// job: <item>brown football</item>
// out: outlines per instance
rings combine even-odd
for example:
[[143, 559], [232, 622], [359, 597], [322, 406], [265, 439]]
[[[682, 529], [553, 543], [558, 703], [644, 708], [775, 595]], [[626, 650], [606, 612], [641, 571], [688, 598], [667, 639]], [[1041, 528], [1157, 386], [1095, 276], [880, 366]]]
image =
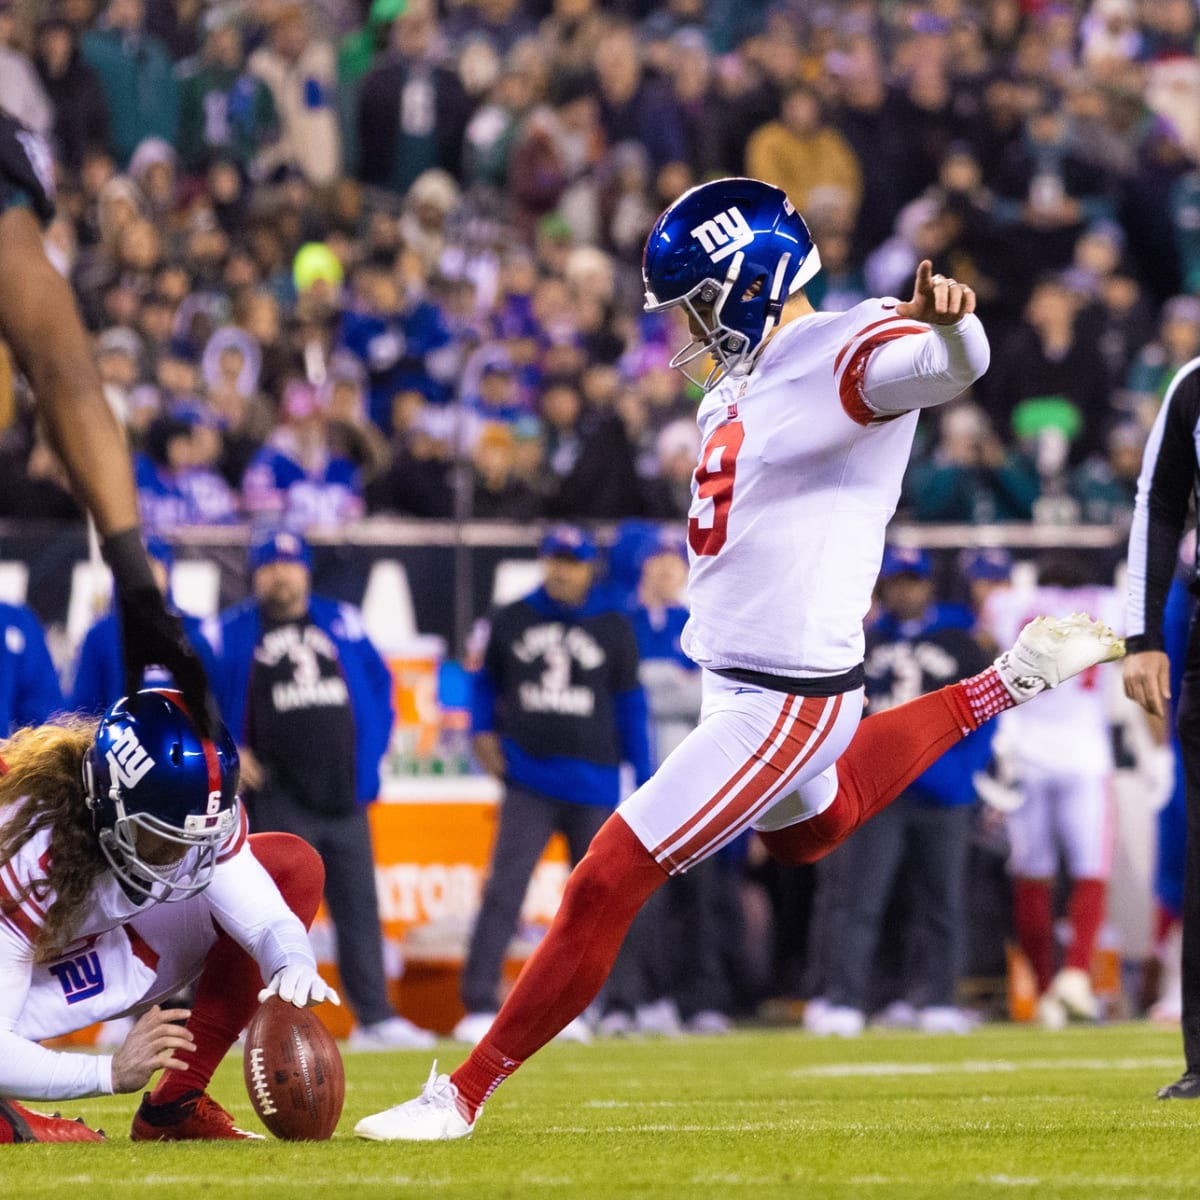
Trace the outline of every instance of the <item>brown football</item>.
[[345, 1092], [344, 1067], [335, 1041], [313, 1009], [301, 1009], [272, 995], [260, 1007], [247, 1027], [243, 1064], [245, 1082], [253, 1107], [267, 1129], [279, 1139], [292, 1140], [329, 1140], [340, 1118]]

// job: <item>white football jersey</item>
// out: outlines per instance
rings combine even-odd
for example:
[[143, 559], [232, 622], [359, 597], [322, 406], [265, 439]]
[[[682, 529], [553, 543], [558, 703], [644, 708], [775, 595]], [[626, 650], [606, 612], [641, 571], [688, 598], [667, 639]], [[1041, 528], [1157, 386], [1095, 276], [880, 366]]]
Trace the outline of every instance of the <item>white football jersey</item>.
[[727, 377], [706, 396], [697, 415], [703, 441], [689, 515], [690, 571], [688, 593], [691, 616], [683, 635], [683, 648], [696, 663], [709, 668], [736, 667], [781, 675], [814, 676], [844, 673], [862, 662], [864, 651], [863, 624], [881, 561], [886, 528], [896, 506], [918, 418], [917, 412], [878, 414], [864, 401], [863, 380], [873, 351], [897, 338], [928, 334], [929, 326], [895, 315], [895, 301], [871, 299], [844, 313], [818, 313], [789, 322], [773, 337], [748, 377]]
[[51, 962], [34, 962], [32, 949], [55, 896], [40, 889], [19, 899], [28, 882], [44, 879], [51, 832], [39, 831], [0, 871], [0, 1095], [62, 1099], [110, 1091], [109, 1058], [47, 1050], [35, 1041], [60, 1035], [130, 1012], [133, 1007], [170, 996], [197, 976], [220, 928], [256, 958], [266, 978], [288, 960], [303, 961], [315, 968], [304, 927], [286, 905], [271, 878], [250, 849], [244, 811], [239, 824], [220, 849], [210, 885], [196, 896], [164, 903], [131, 901], [111, 871], [102, 872], [93, 886], [72, 943]]
[[[1113, 762], [1104, 672], [1113, 668], [1103, 664], [1087, 670], [1038, 696], [1036, 704], [1020, 706], [1001, 715], [1018, 764], [1060, 774], [1105, 775], [1113, 769]], [[1111, 587], [1094, 586], [1067, 588], [1045, 586], [1029, 589], [1001, 589], [990, 594], [981, 616], [981, 624], [1002, 648], [1013, 644], [1024, 625], [1039, 615], [1062, 616], [1081, 611], [1121, 632], [1124, 619], [1123, 598]]]

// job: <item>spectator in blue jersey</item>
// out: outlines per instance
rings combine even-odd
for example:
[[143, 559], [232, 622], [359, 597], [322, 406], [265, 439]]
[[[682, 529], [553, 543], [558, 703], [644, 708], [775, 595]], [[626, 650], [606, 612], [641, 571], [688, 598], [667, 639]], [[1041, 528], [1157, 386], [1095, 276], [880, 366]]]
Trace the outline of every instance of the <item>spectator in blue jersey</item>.
[[[69, 704], [72, 710], [93, 714], [100, 714], [124, 694], [127, 687], [122, 653], [120, 627], [116, 614], [110, 610], [90, 627], [80, 647]], [[159, 538], [148, 538], [146, 548], [152, 573], [171, 610], [175, 612], [168, 582], [174, 556], [170, 544]], [[196, 651], [209, 671], [209, 648], [201, 632], [200, 618], [178, 612], [188, 644]], [[147, 687], [176, 686], [170, 673], [158, 666], [149, 666], [143, 679]]]
[[42, 724], [53, 714], [61, 710], [64, 703], [56, 671], [47, 646], [44, 632], [35, 614], [26, 606], [0, 602], [0, 728], [6, 735], [21, 727]]
[[[550, 528], [539, 547], [545, 583], [525, 598], [493, 611], [484, 627], [481, 665], [473, 679], [472, 748], [483, 769], [503, 781], [505, 790], [489, 871], [462, 976], [462, 998], [467, 1012], [453, 1032], [457, 1039], [475, 1043], [484, 1036], [498, 1009], [501, 970], [531, 875], [551, 836], [560, 831], [566, 839], [572, 866], [580, 862], [591, 840], [620, 800], [620, 766], [629, 763], [639, 784], [650, 776], [650, 757], [645, 696], [639, 682], [636, 638], [629, 620], [596, 582], [597, 546], [593, 538], [577, 527], [561, 525]], [[586, 1040], [588, 1028], [578, 1019], [558, 1036]]]
[[248, 514], [302, 532], [315, 525], [340, 526], [363, 515], [364, 505], [361, 477], [356, 463], [337, 452], [330, 437], [326, 398], [306, 381], [296, 378], [285, 386], [281, 408], [282, 422], [250, 462], [243, 479], [243, 503]]
[[387, 993], [370, 829], [366, 808], [379, 794], [379, 764], [389, 741], [393, 714], [391, 675], [363, 629], [361, 614], [349, 605], [312, 595], [310, 548], [297, 533], [276, 532], [257, 539], [248, 554], [253, 596], [204, 624], [215, 658], [209, 677], [224, 721], [238, 743], [247, 811], [253, 832], [289, 832], [311, 843], [325, 863], [325, 898], [335, 930], [341, 980], [358, 1023], [351, 1040], [365, 1048], [428, 1047], [434, 1038], [393, 1013]]
[[384, 432], [392, 432], [392, 402], [397, 394], [415, 388], [438, 402], [448, 398], [448, 390], [432, 378], [427, 369], [426, 357], [450, 344], [451, 335], [439, 308], [422, 300], [406, 304], [394, 269], [377, 262], [369, 262], [357, 268], [353, 274], [351, 304], [341, 314], [336, 342], [361, 362], [367, 372], [369, 416]]
[[177, 408], [173, 414], [156, 418], [147, 430], [144, 453], [135, 455], [135, 477], [143, 525], [149, 533], [162, 534], [189, 525], [233, 524], [238, 518], [238, 497], [216, 467], [223, 446], [215, 414], [200, 404]]
[[[918, 778], [875, 823], [862, 827], [829, 859], [817, 885], [827, 893], [817, 906], [837, 942], [821, 965], [825, 995], [805, 1012], [805, 1026], [817, 1034], [858, 1035], [880, 999], [892, 1000], [886, 1011], [889, 1023], [910, 1024], [928, 1032], [966, 1033], [971, 1019], [955, 1005], [966, 929], [966, 872], [975, 798], [973, 775], [986, 767], [991, 755], [992, 729], [984, 726], [950, 749]], [[987, 662], [982, 649], [963, 626], [961, 606], [938, 604], [927, 555], [921, 550], [887, 547], [878, 581], [882, 614], [867, 634], [865, 667], [867, 712], [880, 712], [976, 673]], [[887, 912], [898, 890], [906, 911], [896, 993], [880, 997], [876, 971]]]

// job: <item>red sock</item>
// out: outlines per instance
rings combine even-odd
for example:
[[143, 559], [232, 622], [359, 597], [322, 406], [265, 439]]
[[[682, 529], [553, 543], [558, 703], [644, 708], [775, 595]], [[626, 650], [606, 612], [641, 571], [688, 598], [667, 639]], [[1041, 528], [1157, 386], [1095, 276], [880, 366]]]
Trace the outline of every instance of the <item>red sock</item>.
[[1092, 957], [1099, 931], [1104, 919], [1106, 903], [1106, 880], [1093, 878], [1085, 878], [1074, 881], [1068, 904], [1068, 913], [1073, 934], [1065, 959], [1066, 966], [1090, 972]]
[[973, 699], [973, 688], [988, 672], [863, 719], [837, 766], [839, 786], [834, 801], [817, 816], [779, 830], [759, 835], [773, 857], [789, 866], [813, 862], [832, 851], [866, 820], [897, 797], [919, 775], [941, 755], [995, 713]]
[[[151, 1103], [164, 1104], [192, 1091], [206, 1089], [214, 1071], [256, 1011], [263, 982], [258, 964], [223, 931], [219, 931], [216, 943], [210, 951], [197, 984], [188, 1026], [197, 1044], [190, 1056], [187, 1070], [164, 1072], [151, 1094]], [[319, 856], [305, 841], [288, 834], [268, 833], [251, 835], [248, 842], [254, 854], [274, 880], [288, 906], [309, 928], [316, 913], [323, 892], [324, 868]]]
[[1051, 904], [1051, 882], [1046, 879], [1022, 877], [1013, 880], [1014, 920], [1016, 936], [1035, 973], [1039, 994], [1045, 992], [1052, 980], [1054, 964], [1054, 937]]
[[525, 966], [486, 1037], [451, 1076], [468, 1120], [473, 1120], [486, 1098], [524, 1061], [553, 1038], [594, 999], [612, 967], [630, 924], [648, 897], [667, 880], [667, 874], [642, 845], [621, 817], [614, 813], [597, 834], [583, 859], [570, 875], [560, 907], [549, 930]]

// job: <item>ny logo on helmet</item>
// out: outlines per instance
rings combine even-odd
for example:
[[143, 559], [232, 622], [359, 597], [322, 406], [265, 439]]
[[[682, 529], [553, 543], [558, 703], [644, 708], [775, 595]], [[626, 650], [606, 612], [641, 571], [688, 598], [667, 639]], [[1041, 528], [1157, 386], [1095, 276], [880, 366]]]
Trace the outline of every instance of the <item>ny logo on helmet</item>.
[[754, 235], [746, 219], [737, 206], [732, 206], [712, 219], [705, 221], [689, 232], [697, 238], [714, 263], [719, 262], [753, 242]]
[[122, 730], [108, 751], [106, 757], [114, 784], [126, 789], [135, 787], [146, 774], [155, 766], [155, 762], [141, 745], [132, 728], [127, 727]]

